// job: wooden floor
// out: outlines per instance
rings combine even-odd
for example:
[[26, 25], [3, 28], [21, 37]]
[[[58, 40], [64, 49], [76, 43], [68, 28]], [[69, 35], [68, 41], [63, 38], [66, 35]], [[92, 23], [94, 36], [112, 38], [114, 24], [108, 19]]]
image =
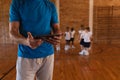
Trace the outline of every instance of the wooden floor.
[[[120, 80], [120, 45], [106, 45], [102, 44], [98, 45], [99, 44], [94, 44], [92, 48], [91, 53], [89, 56], [81, 56], [78, 54], [80, 50], [79, 45], [80, 44], [76, 44], [76, 48], [74, 49], [68, 50], [70, 51], [65, 52], [63, 47], [62, 45], [62, 50], [59, 52], [55, 52], [55, 58], [54, 75], [53, 80]], [[0, 48], [0, 80], [15, 80], [15, 76], [16, 72], [15, 71], [15, 67], [17, 52], [17, 46], [15, 45], [2, 45], [1, 43]]]

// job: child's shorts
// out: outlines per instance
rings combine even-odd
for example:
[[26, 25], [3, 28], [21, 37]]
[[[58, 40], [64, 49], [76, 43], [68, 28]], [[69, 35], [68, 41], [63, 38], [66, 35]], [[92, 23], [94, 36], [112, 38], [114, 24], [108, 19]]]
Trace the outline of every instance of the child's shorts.
[[84, 45], [84, 39], [81, 39], [80, 44], [80, 45]]
[[89, 48], [91, 44], [90, 42], [84, 42], [84, 45], [83, 46], [87, 48]]
[[74, 40], [74, 38], [72, 38], [69, 40], [73, 42]]
[[69, 43], [70, 41], [71, 40], [67, 40], [65, 41]]

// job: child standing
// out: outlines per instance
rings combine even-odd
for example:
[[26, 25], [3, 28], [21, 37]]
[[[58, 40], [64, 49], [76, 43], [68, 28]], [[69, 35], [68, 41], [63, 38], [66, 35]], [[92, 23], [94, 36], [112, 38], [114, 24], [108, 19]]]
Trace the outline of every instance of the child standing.
[[66, 27], [65, 36], [65, 42], [66, 40], [65, 48], [63, 49], [68, 50], [70, 47], [70, 31], [69, 27]]
[[70, 35], [71, 37], [70, 42], [72, 42], [72, 48], [75, 48], [74, 44], [75, 32], [74, 28], [71, 28]]
[[86, 26], [85, 31], [81, 36], [82, 36], [84, 40], [83, 45], [83, 49], [80, 53], [80, 54], [85, 55], [89, 55], [89, 49], [91, 45], [92, 33], [91, 31], [90, 33], [90, 29], [91, 28], [87, 27]]
[[85, 31], [84, 30], [84, 25], [81, 25], [80, 28], [79, 32], [78, 30], [79, 36], [80, 44], [81, 50], [82, 52], [84, 43], [83, 35]]

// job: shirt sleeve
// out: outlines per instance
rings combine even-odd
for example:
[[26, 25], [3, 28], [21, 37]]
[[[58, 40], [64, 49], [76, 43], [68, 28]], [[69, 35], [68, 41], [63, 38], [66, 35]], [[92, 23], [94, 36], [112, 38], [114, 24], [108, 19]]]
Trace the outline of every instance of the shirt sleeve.
[[10, 6], [9, 15], [9, 21], [11, 22], [16, 21], [20, 21], [19, 9], [18, 4], [18, 0], [12, 0], [12, 2]]
[[51, 20], [51, 24], [55, 24], [59, 22], [58, 20], [58, 16], [56, 8], [54, 4], [52, 3], [51, 7], [52, 5], [52, 13]]

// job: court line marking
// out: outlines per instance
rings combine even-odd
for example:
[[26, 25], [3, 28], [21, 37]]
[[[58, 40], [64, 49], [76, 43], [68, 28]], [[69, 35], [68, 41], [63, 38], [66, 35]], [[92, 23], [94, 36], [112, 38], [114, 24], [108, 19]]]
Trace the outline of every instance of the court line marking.
[[14, 66], [7, 71], [0, 79], [1, 80], [5, 78], [16, 66], [15, 64]]

